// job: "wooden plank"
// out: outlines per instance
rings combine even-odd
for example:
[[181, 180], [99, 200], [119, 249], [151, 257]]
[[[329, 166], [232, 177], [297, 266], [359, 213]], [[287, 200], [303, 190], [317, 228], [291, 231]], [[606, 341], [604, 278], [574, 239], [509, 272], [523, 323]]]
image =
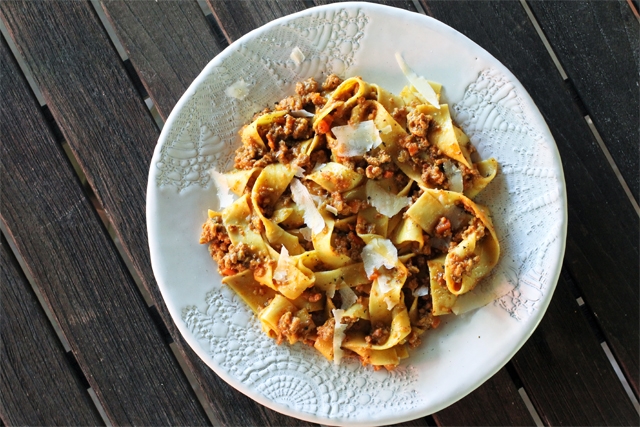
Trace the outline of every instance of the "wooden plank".
[[[82, 371], [101, 402], [111, 423], [156, 425], [177, 424], [207, 425], [207, 419], [182, 371], [152, 320], [141, 296], [116, 249], [82, 189], [62, 149], [53, 138], [37, 104], [6, 45], [0, 45], [0, 74], [2, 78], [0, 112], [0, 152], [2, 192], [2, 218], [44, 299], [60, 326]], [[0, 15], [15, 36], [15, 14], [27, 17], [26, 3], [5, 3], [1, 4]], [[45, 11], [34, 18], [38, 26], [60, 27], [63, 21], [47, 21], [52, 17]], [[53, 49], [56, 39], [47, 39], [43, 31], [37, 35], [39, 40], [51, 40], [41, 47], [62, 55]], [[74, 80], [67, 72], [63, 74], [72, 85]], [[18, 45], [24, 46], [23, 40], [17, 36]], [[47, 92], [44, 99], [52, 99]]]
[[0, 320], [0, 357], [2, 368], [0, 372], [0, 418], [8, 425], [103, 425], [102, 420], [86, 389], [83, 377], [79, 378], [66, 355], [64, 349], [4, 236], [0, 235]]
[[[250, 31], [280, 17], [303, 10], [308, 6], [307, 2], [300, 0], [271, 0], [249, 1], [206, 0], [225, 36], [229, 42], [233, 42]], [[309, 2], [311, 6], [314, 3]]]
[[217, 40], [196, 1], [164, 2], [114, 1], [109, 0], [102, 3], [103, 7], [158, 111], [165, 120], [182, 94], [200, 72], [226, 45], [226, 40]]
[[[637, 342], [638, 306], [638, 245], [637, 241], [638, 219], [603, 154], [568, 92], [552, 61], [524, 11], [519, 3], [465, 2], [448, 3], [442, 2], [423, 2], [425, 10], [434, 17], [457, 29], [485, 48], [513, 71], [534, 99], [552, 131], [562, 157], [569, 202], [569, 225], [566, 266], [572, 276], [581, 277], [581, 271], [594, 271], [598, 276], [590, 281], [581, 281], [576, 284], [599, 315], [600, 324], [610, 344], [623, 343], [612, 350], [631, 374], [629, 382], [637, 382], [638, 345], [632, 345]], [[519, 372], [526, 386], [527, 380], [534, 372]], [[609, 327], [621, 318], [625, 319], [616, 329]], [[538, 360], [538, 369], [545, 369], [545, 360]], [[581, 248], [583, 258], [575, 252], [575, 248]], [[612, 307], [618, 307], [618, 312], [606, 311]]]
[[530, 2], [529, 5], [570, 80], [573, 84], [636, 200], [640, 200], [639, 152], [636, 148], [630, 152], [629, 147], [637, 146], [640, 137], [638, 124], [640, 120], [638, 80], [640, 71], [640, 24], [625, 0], [612, 1], [552, 2]]
[[637, 426], [640, 420], [599, 343], [581, 312], [569, 288], [570, 277], [565, 272], [561, 277], [549, 308], [537, 330], [513, 359], [513, 363], [525, 383], [525, 387], [534, 405], [538, 410], [543, 421], [549, 425], [620, 425]]
[[504, 367], [494, 376], [477, 389], [460, 401], [437, 413], [432, 415], [439, 426], [471, 425], [498, 426], [517, 425], [522, 426], [535, 424], [528, 410], [524, 404], [511, 378]]
[[[185, 358], [186, 363], [204, 392], [205, 398], [213, 410], [216, 423], [228, 425], [305, 425], [298, 421], [265, 408], [228, 386], [204, 364], [185, 342], [171, 318], [155, 281], [149, 260], [145, 214], [145, 196], [149, 161], [159, 133], [147, 110], [127, 76], [90, 6], [84, 2], [33, 3], [4, 4], [0, 7], [5, 22], [30, 67], [56, 120], [94, 190], [144, 285], [164, 321], [170, 335]], [[55, 51], [40, 43], [43, 38], [58, 47]], [[58, 23], [49, 25], [44, 17]]]
[[[592, 309], [596, 306], [594, 313], [600, 327], [609, 332], [606, 336], [609, 347], [615, 349], [615, 356], [621, 362], [621, 368], [633, 389], [639, 394], [637, 374], [640, 362], [637, 358], [637, 350], [640, 346], [640, 333], [638, 329], [638, 312], [629, 312], [626, 306], [621, 306], [619, 300], [612, 298], [602, 299], [594, 292], [589, 292], [581, 295], [586, 304]], [[571, 253], [571, 258], [566, 257], [565, 262], [569, 268], [574, 283], [589, 284], [581, 288], [592, 290], [605, 287], [612, 283], [595, 270], [594, 265], [598, 264], [589, 261], [582, 248], [573, 241], [568, 241], [567, 253]], [[635, 325], [635, 333], [628, 335], [629, 329]], [[633, 284], [619, 284], [619, 286], [633, 286]], [[627, 294], [632, 292], [628, 289]]]

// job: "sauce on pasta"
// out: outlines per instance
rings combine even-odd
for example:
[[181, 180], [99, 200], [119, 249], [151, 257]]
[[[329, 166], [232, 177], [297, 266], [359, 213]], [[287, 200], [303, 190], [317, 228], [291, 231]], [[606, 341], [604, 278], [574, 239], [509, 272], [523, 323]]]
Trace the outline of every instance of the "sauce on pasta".
[[[397, 96], [356, 76], [345, 80], [331, 74], [320, 86], [313, 78], [296, 84], [296, 94], [279, 101], [273, 109], [265, 109], [240, 131], [242, 146], [237, 150], [233, 172], [211, 174], [220, 192], [226, 202], [220, 212], [210, 211], [199, 242], [207, 244], [226, 285], [233, 289], [256, 313], [265, 333], [280, 343], [302, 343], [315, 347], [324, 357], [337, 363], [343, 358], [357, 358], [364, 364], [393, 369], [419, 344], [425, 331], [439, 326], [440, 316], [453, 313], [457, 297], [470, 291], [497, 263], [500, 250], [488, 209], [472, 201], [495, 176], [498, 164], [494, 159], [480, 160], [467, 135], [452, 121], [447, 104], [439, 104], [440, 85], [429, 82], [434, 94], [428, 99], [410, 84]], [[437, 106], [427, 101], [436, 97]]]

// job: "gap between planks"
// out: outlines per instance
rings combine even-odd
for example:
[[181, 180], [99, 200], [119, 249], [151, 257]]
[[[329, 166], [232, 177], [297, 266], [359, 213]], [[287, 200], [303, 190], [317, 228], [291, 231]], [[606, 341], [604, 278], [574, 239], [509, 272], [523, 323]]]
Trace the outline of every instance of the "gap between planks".
[[9, 246], [10, 250], [18, 262], [22, 271], [23, 272], [39, 303], [55, 332], [58, 339], [62, 345], [67, 357], [68, 357], [75, 368], [73, 370], [75, 374], [79, 379], [81, 384], [86, 386], [86, 390], [106, 426], [110, 427], [113, 425], [109, 419], [104, 409], [95, 392], [89, 384], [84, 373], [78, 363], [70, 348], [68, 341], [64, 335], [58, 322], [46, 303], [29, 270], [24, 260], [15, 245], [13, 238], [6, 228], [4, 221], [0, 221], [0, 231], [4, 236]]
[[[638, 216], [640, 216], [640, 208], [637, 201], [628, 186], [618, 167], [601, 137], [597, 129], [589, 116], [585, 114], [584, 118], [609, 164]], [[519, 0], [522, 6], [534, 27], [561, 76], [564, 81], [571, 86], [582, 105], [578, 106], [584, 111], [584, 104], [580, 98], [579, 94], [575, 89], [572, 83], [561, 64], [556, 54], [548, 40], [526, 0]], [[635, 8], [630, 3], [630, 6], [635, 15], [638, 16]]]

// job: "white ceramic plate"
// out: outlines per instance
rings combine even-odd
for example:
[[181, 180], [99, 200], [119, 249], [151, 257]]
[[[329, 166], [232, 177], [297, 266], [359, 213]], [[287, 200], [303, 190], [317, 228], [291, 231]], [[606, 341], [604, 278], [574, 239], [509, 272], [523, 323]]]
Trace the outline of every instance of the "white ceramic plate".
[[[517, 79], [496, 59], [457, 31], [429, 17], [383, 6], [361, 3], [342, 3], [311, 9], [279, 19], [244, 36], [211, 61], [182, 97], [166, 122], [152, 160], [147, 193], [147, 214], [150, 249], [154, 272], [168, 307], [182, 334], [200, 357], [229, 384], [264, 405], [290, 416], [323, 424], [356, 426], [396, 423], [431, 414], [461, 399], [497, 372], [526, 341], [540, 321], [548, 305], [559, 275], [566, 235], [566, 194], [560, 159], [552, 137], [538, 109]], [[471, 138], [483, 158], [495, 157], [500, 165], [499, 174], [478, 200], [490, 207], [502, 249], [500, 263], [476, 292], [499, 288], [509, 292], [491, 304], [461, 316], [447, 316], [441, 327], [425, 334], [421, 346], [393, 372], [377, 371], [349, 362], [335, 367], [312, 349], [302, 345], [278, 346], [264, 335], [250, 310], [223, 285], [206, 248], [197, 242], [208, 208], [219, 208], [207, 169], [229, 170], [235, 149], [240, 143], [236, 132], [256, 112], [293, 92], [295, 82], [314, 76], [319, 80], [333, 72], [345, 77], [358, 75], [396, 93], [407, 83], [393, 56], [398, 50], [417, 73], [444, 85], [443, 99], [451, 105], [455, 120]], [[249, 95], [242, 101], [225, 96], [225, 89], [241, 78], [250, 87]], [[297, 45], [307, 58], [297, 66], [289, 57]]]

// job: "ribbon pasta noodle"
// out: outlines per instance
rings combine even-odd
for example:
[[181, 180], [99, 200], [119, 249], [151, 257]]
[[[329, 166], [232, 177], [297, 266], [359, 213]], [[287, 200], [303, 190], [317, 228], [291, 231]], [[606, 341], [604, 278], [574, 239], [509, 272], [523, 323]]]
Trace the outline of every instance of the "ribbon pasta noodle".
[[[348, 356], [379, 368], [393, 369], [420, 343], [422, 334], [438, 325], [442, 316], [451, 313], [458, 297], [473, 290], [497, 263], [501, 249], [487, 208], [472, 201], [496, 176], [498, 165], [495, 159], [481, 160], [465, 133], [452, 121], [447, 104], [439, 104], [441, 85], [430, 83], [434, 93], [426, 97], [410, 84], [397, 96], [356, 76], [343, 81], [331, 74], [321, 86], [313, 78], [297, 84], [296, 94], [257, 114], [240, 132], [242, 147], [237, 150], [233, 170], [225, 174], [211, 173], [215, 185], [222, 194], [218, 199], [228, 201], [220, 212], [210, 211], [199, 242], [207, 245], [224, 281], [256, 313], [264, 331], [278, 342], [309, 344], [334, 363]], [[438, 99], [438, 105], [431, 105], [426, 99]]]

